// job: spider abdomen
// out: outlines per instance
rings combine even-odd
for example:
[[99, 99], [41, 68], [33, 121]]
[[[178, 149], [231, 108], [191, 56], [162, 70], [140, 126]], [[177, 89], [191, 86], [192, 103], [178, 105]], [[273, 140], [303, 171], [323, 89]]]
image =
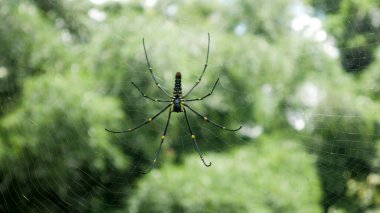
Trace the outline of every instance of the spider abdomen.
[[175, 98], [177, 96], [182, 96], [181, 80], [181, 73], [179, 72], [177, 72], [175, 78], [175, 82], [173, 94]]
[[175, 83], [173, 93], [172, 106], [172, 111], [175, 112], [181, 112], [183, 111], [182, 106], [182, 96], [181, 79], [181, 73], [179, 72], [177, 72], [175, 78]]

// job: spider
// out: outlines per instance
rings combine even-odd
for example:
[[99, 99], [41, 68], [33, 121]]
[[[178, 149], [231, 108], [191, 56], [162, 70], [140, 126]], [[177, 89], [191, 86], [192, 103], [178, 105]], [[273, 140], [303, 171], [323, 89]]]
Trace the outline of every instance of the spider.
[[208, 61], [210, 45], [210, 35], [208, 32], [208, 46], [206, 60], [203, 70], [200, 76], [193, 87], [184, 95], [182, 95], [181, 78], [181, 73], [177, 72], [175, 76], [175, 83], [174, 88], [172, 96], [164, 89], [160, 85], [153, 74], [153, 70], [150, 64], [146, 50], [144, 38], [143, 39], [143, 45], [146, 61], [147, 61], [148, 69], [156, 85], [164, 94], [170, 98], [170, 100], [165, 100], [152, 98], [144, 93], [134, 82], [131, 82], [134, 87], [140, 92], [142, 96], [152, 101], [157, 102], [165, 102], [169, 104], [160, 111], [154, 116], [149, 118], [144, 122], [134, 127], [127, 130], [121, 131], [116, 131], [105, 128], [106, 131], [113, 133], [122, 133], [131, 132], [151, 122], [169, 108], [168, 118], [167, 119], [166, 124], [163, 135], [161, 137], [161, 141], [158, 149], [155, 155], [153, 162], [150, 167], [147, 171], [142, 173], [148, 173], [154, 166], [160, 154], [163, 142], [164, 142], [168, 128], [172, 112], [178, 113], [183, 112], [192, 140], [195, 146], [196, 150], [200, 157], [204, 165], [207, 167], [211, 166], [211, 162], [206, 163], [197, 143], [196, 137], [190, 125], [186, 109], [188, 109], [203, 120], [212, 124], [215, 126], [227, 131], [236, 131], [241, 130], [242, 126], [236, 129], [230, 129], [218, 124], [206, 117], [196, 111], [185, 102], [200, 101], [210, 96], [213, 92], [215, 88], [219, 81], [219, 78], [217, 79], [212, 88], [211, 92], [199, 98], [190, 99], [186, 99], [186, 98], [200, 82], [205, 72], [208, 65]]

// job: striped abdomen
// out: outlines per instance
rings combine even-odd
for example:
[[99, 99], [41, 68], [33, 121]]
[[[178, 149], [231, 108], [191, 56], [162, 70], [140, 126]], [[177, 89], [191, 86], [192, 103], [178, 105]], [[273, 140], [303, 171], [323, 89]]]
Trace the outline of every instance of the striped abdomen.
[[181, 73], [179, 72], [177, 72], [175, 78], [175, 84], [173, 94], [174, 97], [178, 96], [179, 97], [183, 96], [182, 95], [181, 79]]
[[172, 109], [174, 112], [182, 112], [182, 105], [181, 107], [182, 101], [182, 95], [181, 78], [181, 73], [179, 72], [177, 72], [175, 78], [175, 84], [173, 92], [173, 96]]

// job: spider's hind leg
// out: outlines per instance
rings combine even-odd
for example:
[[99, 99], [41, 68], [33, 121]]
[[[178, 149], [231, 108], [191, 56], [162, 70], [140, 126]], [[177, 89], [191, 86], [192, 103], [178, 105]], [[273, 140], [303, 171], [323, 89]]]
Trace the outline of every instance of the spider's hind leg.
[[204, 67], [200, 76], [193, 87], [183, 96], [184, 98], [188, 96], [193, 90], [201, 81], [204, 74], [207, 68], [208, 64], [209, 53], [210, 47], [210, 35], [208, 32], [208, 44], [207, 51], [206, 60], [204, 66]]
[[154, 75], [153, 74], [153, 70], [150, 64], [147, 53], [146, 51], [144, 37], [143, 40], [143, 46], [146, 59], [148, 67], [148, 69], [156, 85], [166, 96], [171, 97], [167, 91], [161, 87], [161, 86], [157, 81]]

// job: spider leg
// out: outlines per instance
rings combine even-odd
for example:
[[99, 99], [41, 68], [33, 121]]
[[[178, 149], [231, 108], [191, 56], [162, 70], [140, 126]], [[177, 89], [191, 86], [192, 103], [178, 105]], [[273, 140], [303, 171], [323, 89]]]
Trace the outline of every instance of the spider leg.
[[211, 95], [212, 95], [213, 92], [216, 86], [219, 81], [219, 78], [218, 78], [213, 87], [211, 91], [211, 92], [204, 96], [200, 98], [192, 99], [184, 99], [183, 101], [189, 102], [190, 101], [198, 101], [202, 100], [207, 97]]
[[153, 101], [158, 102], [172, 102], [169, 100], [164, 100], [158, 99], [154, 99], [148, 96], [144, 93], [142, 91], [134, 82], [131, 82], [138, 90], [141, 94], [142, 96]]
[[162, 145], [165, 139], [165, 138], [168, 128], [171, 115], [171, 110], [169, 110], [169, 114], [166, 125], [163, 135], [161, 137], [161, 141], [159, 147], [157, 151], [154, 159], [153, 162], [149, 168], [144, 172], [141, 173], [145, 174], [149, 173], [154, 166], [156, 162], [159, 157], [161, 151]]
[[195, 87], [199, 84], [203, 76], [203, 75], [205, 72], [208, 65], [209, 50], [210, 48], [210, 35], [208, 32], [208, 46], [206, 58], [206, 62], [205, 62], [203, 70], [200, 76], [195, 84], [183, 97], [185, 97], [190, 94]]
[[182, 104], [189, 109], [194, 113], [206, 121], [224, 130], [231, 131], [237, 131], [241, 129], [242, 127], [241, 125], [239, 128], [235, 129], [230, 129], [220, 125], [210, 120], [205, 116], [204, 116], [197, 112], [193, 109], [187, 105], [186, 104]]
[[143, 37], [143, 43], [144, 51], [148, 67], [148, 68], [153, 79], [157, 87], [162, 91], [169, 97], [172, 97], [168, 94], [169, 93], [165, 91], [157, 81], [154, 75], [153, 74], [153, 70], [150, 64], [146, 50], [144, 39]]
[[183, 107], [183, 112], [184, 112], [187, 124], [188, 125], [192, 140], [195, 145], [197, 151], [204, 165], [207, 167], [211, 166], [211, 161], [208, 165], [205, 161], [202, 154], [201, 153], [197, 143], [195, 135], [194, 135], [189, 122], [187, 114], [185, 109]]
[[141, 124], [133, 128], [127, 129], [129, 130], [119, 131], [110, 130], [106, 128], [104, 129], [107, 131], [113, 133], [121, 133], [130, 132], [135, 130], [151, 122], [157, 117], [161, 114], [172, 105], [170, 104], [167, 106], [158, 113], [152, 117], [150, 118], [148, 118], [148, 120]]

